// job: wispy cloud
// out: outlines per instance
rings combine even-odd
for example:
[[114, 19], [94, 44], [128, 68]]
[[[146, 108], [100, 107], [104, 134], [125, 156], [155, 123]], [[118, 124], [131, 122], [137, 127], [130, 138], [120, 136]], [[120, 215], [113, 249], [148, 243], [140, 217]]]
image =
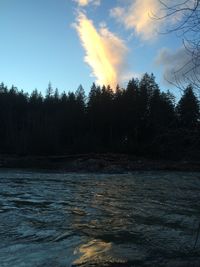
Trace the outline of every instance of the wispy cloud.
[[79, 6], [86, 6], [90, 4], [91, 3], [95, 5], [100, 5], [101, 0], [75, 0], [75, 2], [77, 2]]
[[[174, 83], [177, 85], [182, 85], [186, 83], [193, 83], [194, 80], [198, 80], [200, 79], [199, 74], [200, 73], [199, 62], [194, 61], [192, 54], [188, 52], [185, 48], [186, 47], [182, 47], [174, 51], [169, 50], [171, 49], [166, 48], [162, 48], [159, 52], [156, 59], [156, 63], [163, 68], [163, 75], [165, 79], [166, 83], [168, 80], [170, 83]], [[197, 61], [199, 61], [198, 59], [197, 57]]]
[[[116, 19], [119, 22], [124, 25], [126, 29], [132, 30], [139, 36], [144, 40], [150, 40], [156, 37], [158, 33], [170, 25], [180, 22], [184, 15], [185, 14], [180, 12], [176, 12], [168, 18], [162, 19], [156, 19], [161, 18], [166, 16], [169, 11], [166, 7], [161, 1], [157, 0], [124, 0], [123, 5], [115, 7], [110, 11], [110, 15]], [[185, 2], [180, 0], [175, 0], [173, 1], [169, 0], [165, 0], [164, 3], [168, 6], [176, 6], [176, 4], [181, 4], [181, 7], [187, 7], [194, 6], [194, 0], [190, 0]]]
[[115, 18], [127, 28], [125, 29], [132, 29], [141, 37], [146, 40], [153, 39], [151, 38], [155, 37], [159, 26], [160, 26], [157, 20], [152, 19], [152, 18], [154, 14], [158, 14], [160, 7], [159, 1], [157, 0], [133, 0], [127, 6], [123, 7], [116, 7], [111, 10], [111, 16]]
[[97, 78], [96, 82], [101, 85], [109, 85], [113, 88], [115, 88], [116, 84], [121, 82], [122, 76], [124, 72], [125, 68], [125, 60], [128, 50], [125, 44], [125, 42], [109, 30], [106, 26], [102, 26], [97, 30], [94, 25], [92, 21], [87, 18], [83, 13], [79, 13], [77, 20], [76, 26], [75, 26], [80, 38], [82, 45], [85, 50], [85, 56], [84, 60], [92, 69], [92, 74]]

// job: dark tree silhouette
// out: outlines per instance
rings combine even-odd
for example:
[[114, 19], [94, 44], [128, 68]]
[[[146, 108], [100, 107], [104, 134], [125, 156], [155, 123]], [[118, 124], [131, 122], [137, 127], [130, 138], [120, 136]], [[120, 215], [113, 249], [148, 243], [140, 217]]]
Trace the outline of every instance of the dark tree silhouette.
[[108, 86], [99, 87], [93, 84], [87, 98], [81, 84], [75, 92], [61, 93], [56, 89], [55, 90], [49, 85], [45, 97], [36, 89], [29, 95], [13, 86], [9, 89], [2, 83], [0, 85], [0, 154], [35, 155], [47, 155], [81, 153], [88, 153], [90, 152], [101, 153], [109, 152], [114, 153], [127, 153], [146, 157], [161, 158], [200, 158], [200, 125], [199, 103], [191, 85], [186, 88], [177, 105], [174, 96], [168, 92], [161, 92], [153, 74], [150, 75], [146, 73], [140, 80], [134, 79], [130, 80], [126, 88], [117, 87], [115, 92]]
[[189, 85], [184, 91], [184, 93], [177, 105], [177, 113], [179, 122], [181, 127], [190, 129], [195, 128], [197, 127], [199, 120], [199, 102], [193, 91], [193, 89], [191, 85]]

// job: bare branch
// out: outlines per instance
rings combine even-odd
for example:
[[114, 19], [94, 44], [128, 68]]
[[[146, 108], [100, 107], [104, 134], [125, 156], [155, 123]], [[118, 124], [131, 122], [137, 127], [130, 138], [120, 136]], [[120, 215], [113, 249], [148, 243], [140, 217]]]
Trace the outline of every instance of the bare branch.
[[176, 33], [179, 38], [182, 38], [184, 48], [189, 55], [191, 59], [178, 69], [174, 74], [174, 80], [178, 88], [180, 87], [184, 87], [184, 84], [189, 82], [193, 84], [193, 86], [200, 88], [200, 0], [185, 0], [180, 3], [176, 4], [168, 5], [166, 1], [162, 0], [158, 0], [163, 10], [165, 15], [159, 17], [154, 15], [154, 19], [159, 20], [172, 20], [176, 22], [172, 26], [160, 34]]

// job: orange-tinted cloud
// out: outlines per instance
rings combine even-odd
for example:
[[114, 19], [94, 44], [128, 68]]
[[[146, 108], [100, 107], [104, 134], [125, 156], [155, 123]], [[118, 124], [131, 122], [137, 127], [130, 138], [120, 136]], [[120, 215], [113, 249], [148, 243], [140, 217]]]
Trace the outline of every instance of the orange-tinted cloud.
[[85, 56], [84, 60], [92, 69], [92, 73], [96, 78], [97, 84], [103, 85], [110, 85], [114, 89], [117, 83], [121, 82], [121, 73], [123, 73], [125, 58], [128, 50], [123, 40], [118, 37], [113, 33], [108, 30], [105, 26], [100, 28], [99, 30], [96, 29], [92, 21], [87, 18], [83, 13], [80, 13], [77, 20], [76, 29], [79, 35], [82, 45], [85, 50]]
[[161, 15], [160, 10], [160, 4], [158, 0], [133, 0], [130, 5], [129, 5], [125, 7], [116, 7], [111, 10], [111, 16], [114, 17], [120, 22], [128, 29], [134, 29], [135, 32], [144, 39], [147, 40], [152, 39], [156, 35], [158, 27], [160, 26], [157, 20], [152, 19], [153, 15], [157, 14]]
[[[182, 0], [164, 0], [163, 2], [158, 0], [125, 0], [122, 2], [123, 6], [118, 6], [114, 8], [110, 11], [111, 16], [124, 25], [126, 29], [134, 30], [134, 32], [144, 40], [150, 40], [154, 38], [160, 31], [163, 32], [170, 26], [180, 23], [184, 16], [186, 12], [176, 12], [172, 15], [168, 17], [165, 16], [170, 13], [170, 7], [173, 12], [176, 8], [185, 10], [189, 10], [195, 6], [196, 0], [180, 1]], [[163, 19], [160, 18], [166, 17]]]
[[100, 4], [100, 0], [75, 0], [78, 4], [80, 6], [86, 6], [91, 3], [95, 5], [99, 5]]

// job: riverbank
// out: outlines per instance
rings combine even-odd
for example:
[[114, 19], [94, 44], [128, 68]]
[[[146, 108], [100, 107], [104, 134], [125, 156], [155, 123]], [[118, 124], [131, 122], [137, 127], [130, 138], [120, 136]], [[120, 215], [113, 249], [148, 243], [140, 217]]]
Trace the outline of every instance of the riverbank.
[[2, 155], [0, 157], [0, 168], [21, 168], [28, 169], [26, 168], [37, 169], [47, 169], [63, 171], [70, 172], [97, 172], [118, 173], [130, 171], [150, 171], [156, 170], [179, 171], [200, 171], [200, 161], [190, 161], [182, 160], [178, 161], [160, 160], [153, 160], [141, 158], [137, 158], [133, 156], [121, 154], [80, 154], [78, 155], [49, 156], [20, 156], [12, 155], [14, 156]]

